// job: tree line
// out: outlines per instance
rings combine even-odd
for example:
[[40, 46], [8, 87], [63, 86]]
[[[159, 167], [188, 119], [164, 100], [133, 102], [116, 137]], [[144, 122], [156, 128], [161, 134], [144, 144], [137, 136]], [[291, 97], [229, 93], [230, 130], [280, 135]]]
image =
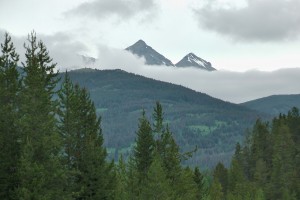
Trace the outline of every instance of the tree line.
[[222, 163], [219, 163], [214, 170], [213, 175], [213, 182], [210, 190], [216, 191], [216, 199], [226, 199], [230, 200], [241, 199], [245, 200], [250, 199], [289, 200], [295, 200], [300, 199], [300, 172], [299, 168], [300, 160], [300, 117], [298, 108], [293, 108], [285, 115], [281, 114], [270, 122], [264, 122], [258, 119], [252, 129], [249, 133], [243, 146], [238, 143], [229, 169], [226, 169]]
[[300, 175], [298, 167], [300, 163], [299, 148], [300, 116], [296, 108], [290, 111], [288, 115], [281, 115], [273, 120], [271, 125], [258, 120], [251, 131], [243, 147], [238, 143], [229, 170], [220, 162], [213, 171], [211, 176], [207, 175], [200, 171], [199, 167], [192, 168], [183, 166], [182, 161], [191, 157], [194, 151], [182, 153], [168, 126], [164, 121], [163, 109], [159, 101], [155, 104], [152, 115], [153, 121], [149, 120], [143, 110], [138, 123], [135, 144], [128, 159], [124, 160], [122, 156], [116, 161], [108, 161], [101, 126], [101, 119], [97, 116], [95, 108], [87, 90], [72, 82], [66, 72], [61, 85], [57, 90], [59, 79], [54, 64], [44, 43], [37, 40], [36, 34], [32, 32], [24, 46], [26, 50], [25, 56], [26, 60], [22, 64], [22, 68], [18, 68], [19, 56], [16, 52], [10, 36], [6, 33], [1, 47], [0, 64], [0, 199], [29, 199], [34, 200], [47, 199], [74, 199], [79, 200], [92, 199], [115, 200], [154, 199], [191, 199], [215, 200], [232, 199], [299, 199]]

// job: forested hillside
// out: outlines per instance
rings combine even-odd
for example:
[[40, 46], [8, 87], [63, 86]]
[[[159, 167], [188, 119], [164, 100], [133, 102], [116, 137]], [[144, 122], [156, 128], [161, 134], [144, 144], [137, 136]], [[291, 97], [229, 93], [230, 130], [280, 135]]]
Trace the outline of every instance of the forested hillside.
[[229, 169], [226, 169], [223, 164], [219, 163], [216, 167], [213, 174], [213, 182], [211, 191], [215, 191], [218, 195], [218, 199], [244, 199], [268, 199], [293, 200], [300, 199], [300, 170], [299, 166], [300, 162], [300, 117], [298, 108], [294, 108], [285, 115], [281, 114], [272, 120], [272, 123], [265, 122], [257, 120], [245, 141], [244, 145], [237, 144], [235, 152]]
[[275, 116], [279, 115], [281, 113], [287, 114], [289, 110], [290, 110], [294, 107], [300, 107], [300, 94], [294, 94], [292, 95], [274, 95], [254, 100], [243, 103], [241, 105], [257, 111], [263, 112], [270, 115]]
[[87, 89], [73, 83], [68, 73], [64, 73], [64, 80], [59, 84], [59, 75], [54, 71], [55, 67], [43, 42], [37, 40], [34, 32], [29, 35], [26, 45], [26, 60], [23, 64], [24, 76], [20, 75], [17, 69], [19, 57], [8, 34], [5, 34], [5, 41], [1, 44], [0, 67], [0, 199], [49, 200], [57, 199], [76, 200], [122, 200], [142, 199], [149, 200], [153, 199], [160, 200], [200, 200], [271, 200], [275, 199], [296, 200], [300, 198], [300, 151], [299, 147], [300, 117], [298, 108], [294, 108], [286, 115], [280, 115], [270, 123], [258, 119], [248, 134], [243, 145], [237, 144], [234, 156], [228, 169], [221, 162], [216, 166], [212, 174], [201, 171], [206, 163], [200, 163], [195, 167], [183, 167], [183, 161], [191, 159], [195, 155], [193, 149], [189, 151], [181, 150], [174, 137], [176, 132], [171, 130], [173, 124], [166, 120], [162, 104], [155, 102], [152, 106], [154, 110], [140, 110], [134, 137], [135, 143], [132, 147], [126, 161], [120, 153], [118, 161], [114, 162], [108, 159], [101, 126], [101, 118], [97, 117], [96, 109]]
[[112, 158], [118, 159], [118, 154], [122, 153], [126, 158], [134, 141], [135, 133], [137, 126], [136, 122], [138, 119], [142, 110], [147, 111], [150, 122], [153, 123], [151, 112], [156, 101], [160, 101], [164, 108], [165, 120], [169, 125], [179, 146], [185, 151], [189, 151], [197, 146], [199, 150], [187, 163], [195, 165], [204, 162], [206, 167], [210, 167], [214, 166], [221, 160], [229, 164], [230, 158], [234, 150], [234, 145], [244, 137], [245, 131], [255, 120], [259, 116], [266, 117], [258, 112], [230, 103], [214, 98], [202, 93], [180, 86], [147, 78], [120, 70], [105, 70], [81, 69], [68, 72], [70, 76], [71, 80], [90, 91], [91, 97], [95, 104], [98, 114], [102, 116], [103, 132], [107, 147]]

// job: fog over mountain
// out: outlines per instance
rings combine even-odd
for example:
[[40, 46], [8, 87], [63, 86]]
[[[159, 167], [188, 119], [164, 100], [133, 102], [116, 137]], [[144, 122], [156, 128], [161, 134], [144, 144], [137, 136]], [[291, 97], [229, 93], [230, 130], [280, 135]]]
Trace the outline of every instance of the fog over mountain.
[[[50, 55], [54, 61], [58, 63], [57, 68], [61, 71], [76, 69], [86, 67], [101, 69], [121, 69], [130, 72], [148, 77], [181, 85], [188, 87], [197, 91], [203, 92], [220, 99], [236, 103], [239, 103], [259, 98], [276, 94], [300, 94], [300, 68], [283, 69], [270, 72], [259, 71], [259, 63], [255, 67], [257, 70], [242, 72], [237, 72], [221, 70], [210, 72], [193, 68], [182, 68], [158, 66], [146, 66], [144, 58], [139, 58], [129, 52], [122, 49], [116, 49], [103, 45], [98, 45], [98, 55], [92, 56], [98, 59], [95, 63], [91, 64], [84, 63], [81, 55], [89, 55], [87, 51], [87, 47], [79, 41], [72, 41], [67, 34], [61, 33], [54, 36], [38, 35], [44, 42], [48, 48]], [[26, 39], [25, 37], [13, 37], [13, 40], [22, 59], [24, 60], [24, 51], [23, 44]], [[1, 42], [4, 33], [0, 33]]]

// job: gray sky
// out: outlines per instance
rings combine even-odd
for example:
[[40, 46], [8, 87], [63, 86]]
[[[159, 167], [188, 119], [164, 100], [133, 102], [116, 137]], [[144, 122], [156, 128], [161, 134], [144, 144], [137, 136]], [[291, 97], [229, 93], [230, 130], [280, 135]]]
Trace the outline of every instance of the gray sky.
[[[99, 59], [98, 63], [92, 67], [101, 68], [119, 68], [154, 78], [184, 85], [193, 89], [207, 93], [213, 96], [234, 102], [240, 102], [272, 94], [295, 93], [300, 93], [300, 89], [293, 85], [300, 85], [297, 79], [300, 75], [300, 37], [300, 0], [294, 0], [42, 0], [0, 0], [0, 41], [3, 41], [3, 32], [8, 31], [13, 37], [21, 57], [24, 51], [22, 47], [28, 33], [35, 29], [39, 38], [45, 42], [52, 56], [61, 70], [75, 68], [82, 64], [78, 54], [90, 55]], [[211, 63], [220, 72], [208, 73], [197, 71], [193, 69], [177, 70], [144, 66], [143, 60], [121, 50], [135, 43], [138, 39], [141, 39], [175, 63], [188, 53], [192, 52]]]

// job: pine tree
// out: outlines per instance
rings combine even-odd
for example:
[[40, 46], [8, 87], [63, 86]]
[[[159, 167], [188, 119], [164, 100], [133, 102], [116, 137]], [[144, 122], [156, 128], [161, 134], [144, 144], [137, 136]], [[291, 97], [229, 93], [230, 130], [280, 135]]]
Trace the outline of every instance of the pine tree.
[[137, 132], [136, 145], [134, 149], [134, 158], [136, 165], [137, 171], [139, 174], [139, 180], [142, 181], [146, 178], [148, 171], [149, 168], [152, 162], [153, 157], [154, 145], [154, 140], [152, 132], [151, 126], [145, 115], [145, 111], [143, 111], [142, 116], [139, 120], [139, 128]]
[[209, 193], [209, 198], [207, 199], [212, 200], [222, 200], [224, 199], [224, 195], [222, 191], [223, 190], [221, 184], [217, 181], [219, 180], [214, 180], [210, 188]]
[[179, 147], [176, 143], [170, 131], [168, 125], [166, 129], [162, 134], [161, 139], [161, 140], [157, 142], [159, 145], [159, 152], [161, 156], [164, 167], [166, 171], [166, 174], [168, 178], [171, 182], [175, 184], [178, 180], [177, 180], [180, 174], [181, 170], [180, 161], [181, 163], [181, 156], [179, 151]]
[[198, 167], [197, 166], [194, 170], [194, 182], [196, 183], [197, 187], [196, 198], [199, 200], [206, 198], [207, 194], [205, 183], [204, 177], [202, 173], [200, 171]]
[[221, 184], [222, 188], [222, 192], [225, 196], [227, 194], [228, 184], [228, 172], [224, 165], [223, 164], [219, 162], [216, 166], [214, 170], [213, 175], [214, 180], [216, 180]]
[[67, 195], [63, 192], [65, 177], [65, 170], [61, 164], [60, 155], [62, 148], [61, 138], [58, 133], [56, 126], [57, 121], [55, 116], [57, 109], [57, 102], [53, 100], [53, 96], [56, 92], [54, 89], [58, 81], [57, 77], [57, 73], [54, 72], [55, 64], [53, 64], [48, 52], [43, 42], [37, 42], [35, 33], [31, 33], [28, 37], [29, 46], [25, 46], [26, 50], [26, 61], [23, 65], [26, 75], [24, 79], [21, 95], [20, 119], [19, 124], [20, 124], [22, 137], [21, 142], [21, 155], [18, 172], [20, 180], [17, 197], [19, 199], [65, 199]]
[[294, 145], [295, 150], [295, 154], [293, 157], [294, 163], [294, 172], [295, 170], [293, 185], [292, 183], [292, 187], [295, 192], [296, 199], [300, 199], [300, 171], [299, 169], [300, 163], [300, 118], [299, 109], [294, 107], [288, 112], [287, 119], [287, 124], [289, 128]]
[[240, 165], [237, 160], [233, 158], [231, 164], [228, 174], [228, 188], [227, 192], [229, 192], [233, 193], [237, 192], [240, 185], [244, 185], [246, 181], [243, 171], [242, 167]]
[[164, 171], [160, 157], [157, 153], [153, 158], [153, 162], [152, 162], [147, 174], [147, 177], [144, 182], [142, 188], [141, 192], [140, 199], [157, 200], [163, 200], [174, 199], [174, 197], [172, 197], [172, 190], [169, 182]]
[[17, 164], [19, 160], [20, 154], [20, 147], [19, 143], [20, 139], [20, 135], [18, 131], [18, 127], [16, 126], [18, 118], [18, 97], [20, 90], [20, 83], [19, 74], [17, 70], [17, 64], [19, 57], [16, 52], [14, 46], [8, 33], [5, 33], [4, 38], [5, 36], [4, 42], [1, 46], [0, 65], [0, 150], [1, 148], [0, 155], [0, 199], [12, 199], [14, 191], [17, 186], [18, 182], [17, 171]]
[[115, 180], [115, 176], [113, 168], [113, 163], [107, 163], [105, 159], [107, 155], [106, 150], [103, 146], [103, 137], [100, 122], [100, 118], [97, 117], [95, 107], [86, 89], [82, 89], [77, 85], [73, 86], [72, 82], [66, 73], [65, 79], [59, 95], [60, 99], [60, 122], [59, 129], [64, 141], [64, 163], [69, 171], [68, 186], [67, 190], [71, 190], [74, 199], [114, 199]]
[[127, 175], [126, 163], [125, 162], [122, 153], [119, 159], [118, 163], [119, 164], [115, 166], [117, 182], [116, 189], [115, 199], [118, 200], [126, 200], [130, 198], [128, 198], [127, 183], [129, 178]]
[[279, 198], [283, 199], [283, 197], [286, 193], [291, 194], [296, 191], [292, 191], [293, 187], [294, 177], [295, 172], [294, 169], [294, 161], [293, 157], [295, 152], [294, 144], [292, 140], [291, 134], [288, 127], [281, 121], [279, 126], [277, 125], [275, 126], [275, 130], [273, 130], [274, 136], [274, 147], [272, 160], [273, 162], [273, 167], [271, 177], [271, 187], [272, 189], [269, 194], [272, 199]]
[[268, 169], [270, 169], [272, 165], [272, 159], [270, 155], [272, 155], [272, 147], [271, 138], [269, 130], [269, 127], [267, 123], [263, 123], [261, 120], [257, 120], [254, 126], [252, 136], [252, 140], [249, 159], [250, 171], [250, 180], [253, 180], [256, 168], [256, 163], [259, 159], [265, 162], [267, 170]]
[[161, 134], [163, 130], [163, 111], [162, 106], [157, 100], [156, 105], [154, 108], [153, 117], [154, 121], [153, 128], [154, 126], [153, 131], [158, 134]]
[[172, 187], [175, 194], [175, 199], [179, 199], [184, 200], [186, 199], [195, 200], [197, 199], [197, 185], [194, 181], [194, 174], [192, 170], [188, 167], [186, 168], [181, 170], [179, 175], [178, 176], [177, 180], [176, 178], [176, 183], [173, 184]]
[[126, 200], [138, 200], [141, 190], [142, 185], [140, 179], [140, 175], [138, 171], [137, 170], [136, 162], [134, 156], [131, 155], [128, 160], [127, 168], [126, 173], [126, 193], [125, 197], [122, 197]]

